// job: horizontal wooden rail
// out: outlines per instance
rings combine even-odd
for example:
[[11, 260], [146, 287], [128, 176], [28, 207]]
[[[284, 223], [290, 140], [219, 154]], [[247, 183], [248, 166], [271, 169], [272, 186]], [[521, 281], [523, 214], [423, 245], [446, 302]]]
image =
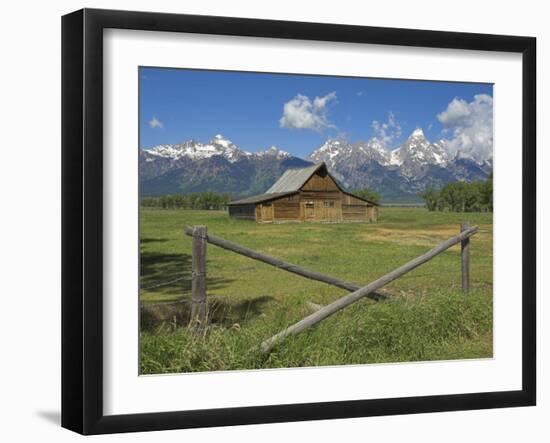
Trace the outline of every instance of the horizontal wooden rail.
[[[312, 280], [320, 281], [350, 291], [355, 291], [361, 288], [357, 284], [351, 283], [313, 271], [308, 270], [299, 266], [292, 264], [245, 247], [208, 233], [206, 237], [207, 242], [222, 248], [236, 253], [265, 263]], [[377, 301], [386, 297], [373, 291], [366, 296]], [[193, 228], [185, 226], [184, 231], [186, 235], [193, 236]]]
[[295, 335], [323, 320], [331, 315], [375, 291], [430, 260], [447, 249], [459, 243], [473, 235], [478, 231], [478, 227], [476, 226], [465, 230], [459, 234], [443, 242], [423, 255], [419, 256], [398, 268], [363, 287], [355, 291], [344, 296], [330, 304], [322, 308], [298, 322], [275, 335], [262, 343], [260, 348], [263, 353], [267, 353], [281, 340], [290, 335]]

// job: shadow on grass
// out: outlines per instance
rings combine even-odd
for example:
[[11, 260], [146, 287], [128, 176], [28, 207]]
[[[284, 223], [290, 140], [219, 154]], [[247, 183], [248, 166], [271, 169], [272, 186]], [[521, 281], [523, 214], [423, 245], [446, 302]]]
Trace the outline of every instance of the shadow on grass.
[[[216, 297], [211, 297], [208, 301], [208, 320], [210, 324], [227, 327], [237, 324], [240, 326], [256, 318], [261, 315], [266, 304], [274, 298], [270, 296], [258, 296], [233, 305]], [[165, 330], [172, 330], [182, 326], [187, 326], [190, 318], [191, 303], [188, 299], [175, 302], [143, 304], [141, 308], [140, 326], [142, 331]]]
[[140, 244], [155, 243], [164, 243], [169, 241], [168, 239], [164, 238], [141, 238], [140, 240]]
[[[192, 273], [192, 256], [189, 254], [181, 253], [141, 252], [140, 259], [140, 289], [154, 295], [158, 295], [168, 299], [179, 299], [189, 297], [191, 293]], [[222, 288], [232, 281], [231, 279], [221, 278], [207, 275], [207, 285], [209, 289], [218, 289]]]
[[[192, 279], [192, 255], [184, 253], [169, 253], [142, 251], [140, 258], [140, 283], [141, 293], [146, 292], [149, 300], [158, 297], [159, 302], [143, 303], [141, 307], [140, 322], [142, 330], [151, 330], [161, 328], [173, 329], [182, 326], [186, 326], [190, 317], [190, 306]], [[272, 298], [268, 296], [251, 296], [247, 300], [237, 303], [233, 303], [223, 300], [223, 296], [209, 296], [208, 301], [209, 322], [223, 326], [229, 326], [236, 323], [241, 324], [260, 315], [264, 305]], [[210, 274], [207, 277], [207, 290], [219, 292], [234, 280], [217, 277]], [[141, 242], [154, 242], [158, 239], [145, 239]]]
[[156, 294], [168, 295], [172, 295], [180, 297], [191, 292], [191, 255], [182, 253], [176, 254], [171, 253], [145, 252], [142, 251], [140, 258], [140, 288]]

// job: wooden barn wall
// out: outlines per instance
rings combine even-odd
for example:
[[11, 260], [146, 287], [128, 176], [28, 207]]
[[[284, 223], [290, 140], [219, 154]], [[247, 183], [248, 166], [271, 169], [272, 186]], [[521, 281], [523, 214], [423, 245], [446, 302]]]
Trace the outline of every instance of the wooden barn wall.
[[255, 220], [255, 206], [253, 203], [248, 205], [241, 205], [229, 206], [229, 215], [234, 218], [240, 219], [244, 219]]
[[[333, 200], [320, 199], [315, 201], [315, 220], [322, 221], [337, 222], [342, 221], [342, 208], [341, 199]], [[327, 201], [334, 204], [334, 206], [325, 206], [325, 201]]]
[[351, 205], [347, 204], [342, 206], [342, 214], [344, 220], [367, 220], [368, 215], [367, 212], [367, 207], [365, 204], [361, 205]]
[[336, 222], [342, 220], [342, 204], [341, 197], [342, 195], [340, 191], [334, 192], [316, 192], [310, 191], [300, 193], [300, 219], [307, 221], [325, 221]]
[[378, 211], [379, 211], [378, 207], [374, 206], [368, 206], [367, 211], [367, 216], [369, 221], [373, 221], [373, 222], [377, 221], [378, 215]]
[[273, 219], [277, 221], [296, 220], [300, 220], [300, 204], [298, 195], [294, 195], [289, 198], [288, 196], [277, 200], [273, 201], [274, 213]]
[[302, 201], [309, 200], [342, 200], [342, 196], [343, 194], [339, 191], [300, 191], [300, 197]]
[[378, 208], [358, 198], [342, 192], [328, 174], [316, 173], [304, 185], [298, 194], [282, 197], [272, 201], [249, 205], [230, 206], [230, 216], [237, 218], [250, 219], [264, 223], [294, 221], [321, 221], [330, 222], [353, 221], [377, 221]]
[[257, 220], [263, 222], [269, 223], [274, 221], [274, 206], [272, 201], [268, 201], [270, 202], [265, 202], [258, 204], [257, 208], [259, 208], [259, 217], [257, 217]]
[[[345, 204], [345, 194], [329, 192], [311, 192], [296, 195], [290, 200], [286, 197], [274, 201], [256, 204], [229, 206], [229, 216], [237, 219], [252, 220], [265, 223], [291, 221], [320, 221], [329, 222], [352, 221], [377, 221], [378, 215], [378, 208], [361, 201], [362, 204]], [[332, 206], [326, 204], [325, 202], [331, 202]]]
[[309, 180], [305, 183], [301, 189], [303, 191], [339, 191], [339, 190], [336, 184], [329, 175], [322, 176], [317, 173], [312, 175]]

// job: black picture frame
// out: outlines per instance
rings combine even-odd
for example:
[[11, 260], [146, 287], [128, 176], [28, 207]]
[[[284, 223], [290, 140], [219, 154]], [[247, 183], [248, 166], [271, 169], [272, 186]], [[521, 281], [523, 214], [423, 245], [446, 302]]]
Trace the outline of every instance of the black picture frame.
[[[526, 37], [416, 30], [207, 16], [83, 9], [64, 16], [62, 20], [62, 426], [83, 434], [95, 434], [310, 420], [524, 406], [536, 405], [536, 145], [536, 38]], [[102, 198], [103, 158], [103, 31], [108, 28], [324, 41], [507, 52], [522, 54], [523, 77], [522, 118], [523, 197], [522, 272], [522, 390], [493, 392], [299, 404], [290, 404], [106, 416], [103, 412], [102, 272], [103, 260]]]

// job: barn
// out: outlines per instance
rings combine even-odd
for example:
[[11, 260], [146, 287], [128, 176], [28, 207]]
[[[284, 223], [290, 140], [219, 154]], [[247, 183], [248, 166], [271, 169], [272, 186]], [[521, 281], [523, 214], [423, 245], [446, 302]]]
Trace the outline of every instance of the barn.
[[228, 207], [230, 216], [237, 219], [255, 220], [260, 223], [317, 221], [322, 222], [332, 222], [377, 221], [378, 207], [376, 203], [352, 194], [343, 189], [328, 171], [325, 162], [307, 167], [298, 169], [288, 169], [283, 174], [264, 194], [253, 196], [230, 202]]

